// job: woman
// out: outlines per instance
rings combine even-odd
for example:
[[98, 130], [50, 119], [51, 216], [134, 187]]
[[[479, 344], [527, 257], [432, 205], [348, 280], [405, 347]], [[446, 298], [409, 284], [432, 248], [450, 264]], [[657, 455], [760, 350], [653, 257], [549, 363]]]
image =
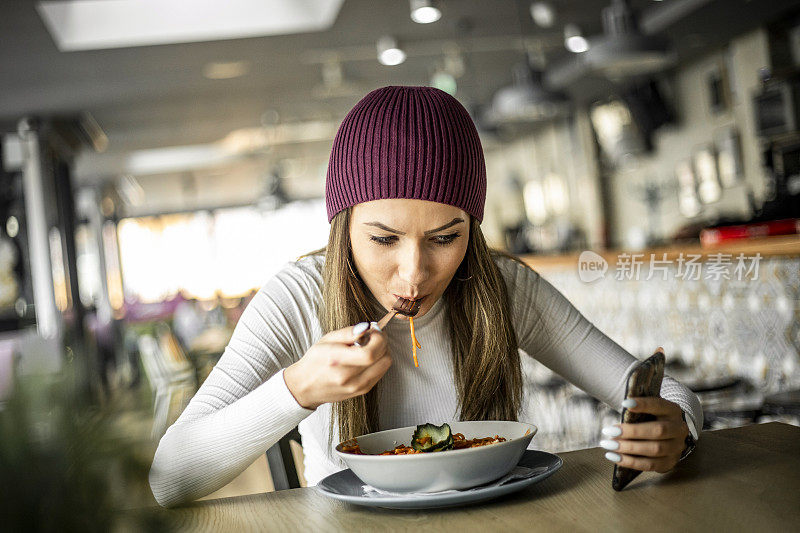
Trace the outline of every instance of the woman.
[[[161, 439], [150, 474], [151, 487], [159, 504], [172, 505], [198, 498], [225, 485], [297, 424], [303, 439], [306, 478], [311, 485], [343, 467], [330, 453], [331, 443], [376, 430], [447, 420], [516, 419], [524, 400], [520, 350], [616, 409], [623, 401], [626, 378], [636, 360], [590, 324], [562, 295], [523, 263], [488, 250], [481, 232], [486, 182], [483, 153], [475, 127], [464, 108], [445, 92], [425, 87], [386, 87], [370, 93], [347, 114], [334, 140], [326, 179], [326, 200], [331, 230], [327, 248], [288, 265], [261, 289], [245, 311], [222, 358], [178, 420]], [[702, 412], [696, 397], [682, 385], [666, 377], [659, 398], [637, 399], [634, 409], [658, 416], [654, 422], [605, 428], [607, 457], [620, 465], [662, 472], [673, 468], [686, 448], [686, 436], [702, 427]], [[395, 318], [381, 331], [375, 331], [364, 346], [354, 344], [355, 336], [390, 309], [399, 296], [422, 301], [414, 322], [421, 347], [418, 368], [413, 365], [407, 320]]]

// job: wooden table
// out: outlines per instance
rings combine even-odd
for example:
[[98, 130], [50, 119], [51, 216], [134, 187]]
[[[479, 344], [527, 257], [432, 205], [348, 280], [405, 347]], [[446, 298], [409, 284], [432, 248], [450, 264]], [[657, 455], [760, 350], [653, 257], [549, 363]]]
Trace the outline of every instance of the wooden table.
[[596, 448], [560, 454], [564, 461], [563, 467], [549, 479], [501, 499], [465, 507], [423, 511], [388, 510], [355, 506], [328, 499], [311, 487], [250, 496], [199, 502], [177, 509], [163, 511], [178, 530], [255, 531], [353, 531], [380, 530], [420, 532], [485, 531], [705, 531], [800, 531], [800, 428], [778, 422], [734, 429], [704, 432], [696, 450], [672, 472], [664, 475], [644, 473], [622, 492], [615, 492], [610, 488], [611, 466], [603, 457], [603, 450]]

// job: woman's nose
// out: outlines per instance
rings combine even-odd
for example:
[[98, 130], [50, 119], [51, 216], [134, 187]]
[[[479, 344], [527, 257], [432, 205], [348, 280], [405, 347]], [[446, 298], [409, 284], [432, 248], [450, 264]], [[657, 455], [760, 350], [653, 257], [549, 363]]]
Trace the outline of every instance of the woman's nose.
[[401, 250], [397, 259], [398, 263], [398, 273], [400, 278], [411, 287], [417, 288], [428, 276], [428, 272], [427, 259], [424, 252], [417, 246], [410, 246]]

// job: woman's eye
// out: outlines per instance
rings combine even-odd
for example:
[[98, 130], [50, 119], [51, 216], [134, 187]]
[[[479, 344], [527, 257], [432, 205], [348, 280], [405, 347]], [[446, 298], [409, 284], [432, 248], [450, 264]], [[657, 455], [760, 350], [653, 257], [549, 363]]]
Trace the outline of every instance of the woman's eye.
[[398, 238], [395, 236], [375, 236], [370, 236], [370, 240], [378, 244], [386, 246], [390, 246], [396, 242]]
[[433, 242], [440, 245], [446, 245], [451, 243], [461, 235], [458, 233], [452, 233], [454, 234], [442, 235], [433, 237]]
[[[451, 243], [460, 236], [460, 233], [453, 233], [453, 234], [433, 236], [430, 241], [438, 245], [447, 245]], [[370, 240], [380, 245], [387, 246], [393, 245], [400, 239], [396, 236], [381, 236], [371, 235]]]

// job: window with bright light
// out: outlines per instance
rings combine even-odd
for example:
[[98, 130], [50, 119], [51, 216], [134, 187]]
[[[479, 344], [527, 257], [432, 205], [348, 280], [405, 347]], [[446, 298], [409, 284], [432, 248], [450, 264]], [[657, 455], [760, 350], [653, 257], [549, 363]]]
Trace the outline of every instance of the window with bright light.
[[329, 230], [323, 201], [290, 203], [276, 210], [265, 211], [254, 207], [247, 207], [192, 213], [123, 219], [118, 226], [121, 263], [126, 298], [134, 298], [144, 302], [162, 301], [184, 290], [185, 296], [209, 300], [217, 295], [227, 298], [243, 296], [253, 289], [259, 288], [285, 264], [308, 252], [325, 246]]

